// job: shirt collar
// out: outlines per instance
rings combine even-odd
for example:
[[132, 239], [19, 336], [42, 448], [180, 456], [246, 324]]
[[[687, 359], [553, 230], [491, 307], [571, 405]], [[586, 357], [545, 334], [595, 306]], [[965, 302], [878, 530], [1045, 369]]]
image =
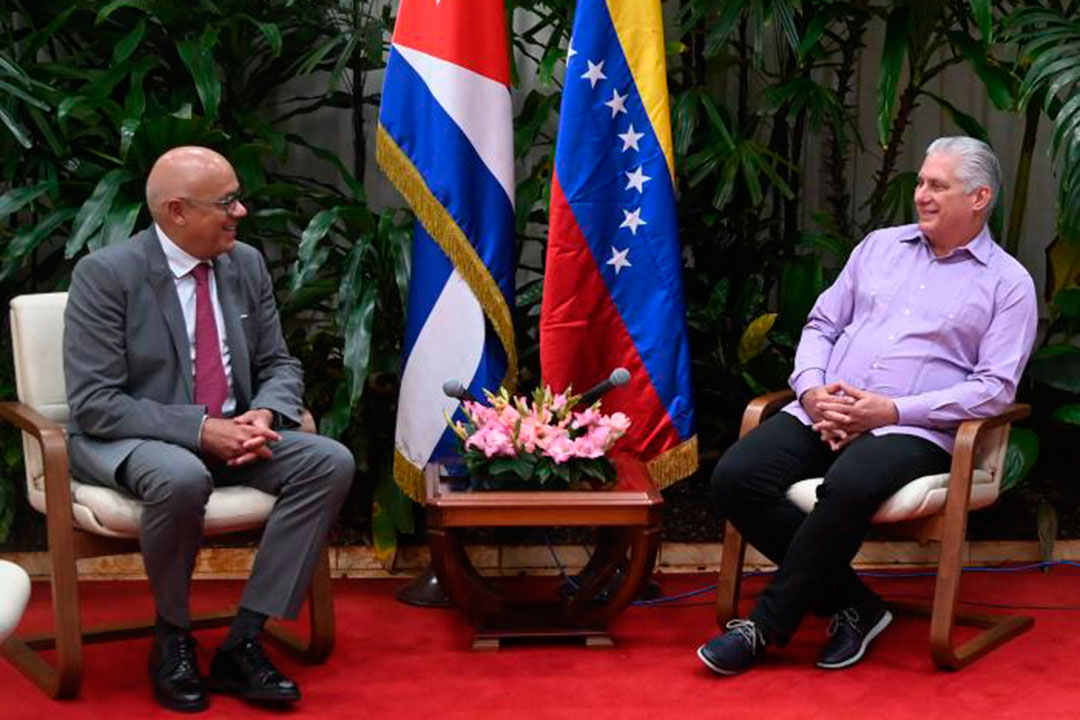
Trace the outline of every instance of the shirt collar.
[[170, 270], [177, 279], [190, 273], [192, 269], [203, 261], [192, 256], [172, 241], [156, 222], [154, 227], [167, 260]]
[[[951, 257], [961, 252], [966, 252], [983, 265], [988, 265], [995, 244], [991, 235], [988, 224], [984, 224], [980, 232], [966, 244], [955, 249], [948, 255], [943, 257]], [[909, 231], [898, 237], [900, 241], [908, 242], [918, 240], [922, 240], [929, 244], [919, 229], [917, 224], [912, 224]]]

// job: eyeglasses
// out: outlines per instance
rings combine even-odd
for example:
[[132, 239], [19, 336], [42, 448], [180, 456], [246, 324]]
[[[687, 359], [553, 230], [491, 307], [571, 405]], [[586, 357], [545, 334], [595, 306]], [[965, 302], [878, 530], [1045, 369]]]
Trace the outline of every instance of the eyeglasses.
[[242, 205], [244, 201], [242, 193], [238, 191], [220, 200], [202, 200], [190, 198], [183, 198], [184, 202], [195, 205], [202, 205], [215, 207], [230, 215], [235, 214], [238, 206]]

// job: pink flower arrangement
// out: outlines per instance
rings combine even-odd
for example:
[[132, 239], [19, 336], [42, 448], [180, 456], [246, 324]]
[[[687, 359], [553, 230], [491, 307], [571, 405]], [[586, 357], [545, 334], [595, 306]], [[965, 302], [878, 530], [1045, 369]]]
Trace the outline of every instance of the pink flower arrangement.
[[599, 401], [580, 411], [573, 410], [579, 398], [568, 393], [554, 394], [548, 386], [534, 392], [531, 398], [513, 397], [503, 388], [498, 395], [485, 391], [488, 404], [465, 401], [462, 406], [468, 422], [449, 423], [461, 442], [465, 461], [474, 478], [474, 486], [563, 488], [592, 487], [614, 484], [615, 471], [606, 455], [630, 427], [630, 421], [624, 413], [602, 414]]

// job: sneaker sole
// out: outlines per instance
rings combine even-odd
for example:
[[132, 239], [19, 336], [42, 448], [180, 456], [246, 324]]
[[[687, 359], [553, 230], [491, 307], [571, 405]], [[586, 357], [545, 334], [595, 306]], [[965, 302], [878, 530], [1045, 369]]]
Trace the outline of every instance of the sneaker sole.
[[825, 669], [842, 669], [850, 666], [860, 661], [868, 648], [871, 641], [875, 639], [893, 620], [893, 614], [886, 609], [885, 612], [873, 628], [869, 630], [863, 640], [857, 653], [846, 660], [836, 663], [827, 663], [819, 661], [815, 664], [819, 667]]
[[725, 676], [732, 676], [740, 673], [742, 671], [735, 671], [722, 668], [710, 661], [704, 652], [705, 646], [704, 644], [697, 649], [696, 653], [698, 657], [705, 666], [712, 671], [717, 674]]

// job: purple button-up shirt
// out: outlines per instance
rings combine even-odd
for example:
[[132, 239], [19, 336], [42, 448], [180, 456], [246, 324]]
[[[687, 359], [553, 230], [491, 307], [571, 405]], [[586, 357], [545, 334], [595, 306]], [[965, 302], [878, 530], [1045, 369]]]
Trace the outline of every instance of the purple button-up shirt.
[[[894, 399], [900, 422], [872, 430], [873, 434], [902, 433], [922, 437], [952, 452], [956, 427], [964, 420], [995, 415], [1014, 400], [1017, 384], [1033, 346], [1038, 322], [1035, 288], [1027, 270], [993, 241], [986, 226], [972, 241], [943, 257], [937, 257], [915, 224], [878, 230], [868, 235], [855, 249], [835, 283], [819, 296], [802, 333], [789, 383], [798, 397], [813, 387], [840, 380], [859, 388]], [[807, 425], [813, 422], [796, 400], [784, 409]]]

